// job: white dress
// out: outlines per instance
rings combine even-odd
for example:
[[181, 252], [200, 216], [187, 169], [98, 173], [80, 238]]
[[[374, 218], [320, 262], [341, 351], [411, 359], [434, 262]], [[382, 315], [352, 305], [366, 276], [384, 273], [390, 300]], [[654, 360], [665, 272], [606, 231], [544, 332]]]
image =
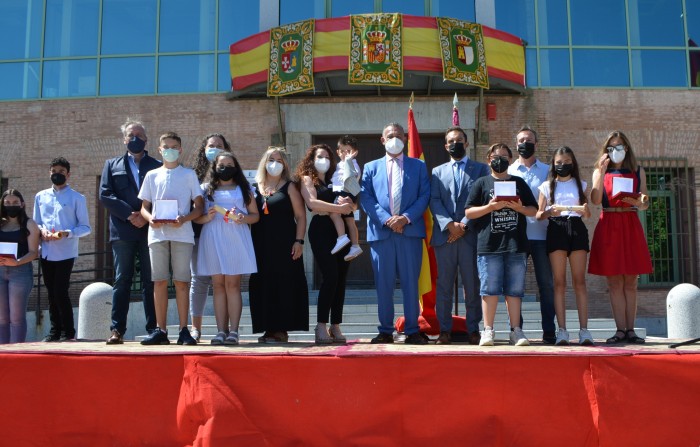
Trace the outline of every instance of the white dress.
[[[249, 225], [235, 223], [230, 220], [226, 222], [223, 215], [216, 213], [211, 221], [203, 225], [198, 247], [197, 271], [198, 275], [205, 276], [220, 274], [229, 275], [248, 274], [257, 272], [256, 260]], [[239, 186], [231, 190], [216, 190], [213, 195], [214, 201], [210, 201], [206, 196], [206, 185], [203, 185], [203, 193], [205, 197], [205, 213], [215, 204], [227, 209], [236, 208], [238, 213], [247, 214], [247, 209]]]

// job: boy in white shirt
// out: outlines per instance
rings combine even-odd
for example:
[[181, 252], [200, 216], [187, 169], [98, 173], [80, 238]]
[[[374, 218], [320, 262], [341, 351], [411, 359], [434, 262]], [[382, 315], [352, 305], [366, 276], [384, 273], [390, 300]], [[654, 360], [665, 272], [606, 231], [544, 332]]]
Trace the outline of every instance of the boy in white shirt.
[[[166, 322], [167, 317], [169, 268], [172, 263], [172, 278], [175, 286], [180, 328], [177, 344], [195, 345], [196, 341], [191, 336], [187, 327], [189, 306], [189, 285], [191, 277], [190, 264], [194, 242], [194, 236], [191, 221], [201, 215], [204, 204], [199, 182], [194, 171], [179, 164], [178, 160], [182, 154], [181, 139], [176, 133], [171, 132], [161, 135], [159, 149], [163, 159], [163, 166], [148, 172], [145, 177], [138, 197], [142, 200], [141, 214], [149, 224], [148, 239], [154, 293], [157, 327], [141, 344], [146, 345], [162, 345], [169, 344]], [[176, 202], [177, 210], [173, 215], [163, 215], [166, 205]]]
[[[360, 167], [355, 159], [358, 153], [356, 138], [346, 135], [337, 140], [337, 153], [341, 160], [337, 165], [331, 179], [333, 190], [339, 197], [351, 197], [356, 204], [360, 189], [359, 180], [361, 176]], [[354, 213], [343, 215], [336, 213], [328, 213], [338, 233], [338, 239], [331, 253], [335, 254], [348, 244], [352, 244], [350, 249], [344, 260], [349, 261], [360, 255], [363, 251], [359, 245], [359, 232], [354, 219]], [[345, 227], [350, 237], [346, 234]]]

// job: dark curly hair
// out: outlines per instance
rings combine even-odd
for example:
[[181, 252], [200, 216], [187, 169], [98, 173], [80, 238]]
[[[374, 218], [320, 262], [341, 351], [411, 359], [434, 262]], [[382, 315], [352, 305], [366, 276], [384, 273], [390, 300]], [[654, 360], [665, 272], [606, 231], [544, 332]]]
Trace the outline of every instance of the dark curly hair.
[[246, 206], [250, 204], [251, 198], [250, 189], [251, 191], [250, 185], [244, 174], [238, 161], [232, 153], [228, 152], [219, 153], [211, 165], [211, 169], [209, 174], [211, 179], [207, 187], [207, 192], [206, 196], [208, 200], [213, 201], [213, 197], [214, 193], [219, 186], [221, 182], [216, 166], [220, 158], [227, 157], [232, 159], [237, 170], [232, 180], [240, 189]]
[[224, 150], [228, 152], [232, 152], [230, 144], [222, 134], [218, 133], [213, 133], [204, 137], [200, 144], [199, 148], [197, 149], [194, 169], [200, 183], [203, 183], [210, 167], [210, 163], [206, 156], [206, 148], [208, 139], [215, 137], [220, 138], [224, 145]]
[[[326, 144], [317, 144], [311, 146], [307, 151], [304, 157], [297, 166], [296, 171], [296, 177], [295, 181], [301, 183], [304, 176], [309, 176], [312, 180], [313, 184], [317, 186], [322, 184], [326, 186], [329, 182], [335, 169], [336, 164], [332, 156], [332, 149]], [[323, 180], [320, 179], [314, 164], [316, 153], [319, 149], [325, 150], [329, 156], [330, 164], [328, 171], [325, 174]]]

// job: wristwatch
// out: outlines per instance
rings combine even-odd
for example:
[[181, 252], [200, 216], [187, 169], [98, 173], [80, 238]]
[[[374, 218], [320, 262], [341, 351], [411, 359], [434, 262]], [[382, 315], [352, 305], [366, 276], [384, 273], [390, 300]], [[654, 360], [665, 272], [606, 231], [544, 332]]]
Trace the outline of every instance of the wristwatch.
[[300, 244], [303, 245], [304, 245], [304, 239], [295, 239], [295, 242]]

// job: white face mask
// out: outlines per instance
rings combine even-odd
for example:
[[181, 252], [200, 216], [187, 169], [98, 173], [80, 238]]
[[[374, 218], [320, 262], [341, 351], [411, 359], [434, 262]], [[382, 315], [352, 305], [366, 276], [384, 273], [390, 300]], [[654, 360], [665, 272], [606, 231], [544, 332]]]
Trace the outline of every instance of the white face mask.
[[324, 174], [329, 170], [330, 164], [330, 160], [326, 158], [318, 158], [314, 160], [314, 165], [316, 169], [319, 174]]
[[395, 137], [390, 139], [385, 142], [385, 149], [389, 154], [394, 155], [400, 154], [403, 151], [404, 145], [403, 141], [400, 139]]
[[205, 155], [209, 162], [213, 162], [218, 154], [223, 151], [222, 149], [210, 147], [205, 148]]
[[162, 156], [165, 161], [170, 162], [176, 162], [178, 159], [180, 155], [180, 151], [178, 149], [168, 148], [162, 150]]
[[620, 151], [614, 150], [609, 155], [610, 158], [613, 163], [618, 164], [622, 162], [625, 158], [626, 154], [626, 151]]
[[275, 177], [281, 174], [284, 168], [283, 164], [279, 162], [275, 161], [271, 161], [266, 164], [266, 170], [269, 175]]

